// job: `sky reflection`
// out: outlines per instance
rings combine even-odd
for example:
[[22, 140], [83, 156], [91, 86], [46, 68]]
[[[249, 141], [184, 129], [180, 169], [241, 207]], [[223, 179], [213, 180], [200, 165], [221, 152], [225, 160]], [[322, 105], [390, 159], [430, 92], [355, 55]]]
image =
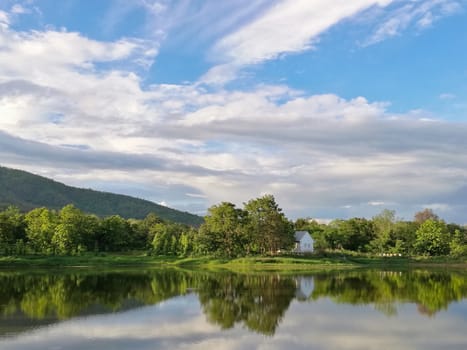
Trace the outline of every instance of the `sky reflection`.
[[373, 304], [355, 306], [348, 304], [336, 303], [329, 298], [321, 298], [315, 301], [292, 301], [273, 337], [251, 332], [241, 324], [237, 324], [231, 329], [221, 330], [219, 326], [208, 322], [196, 294], [190, 294], [182, 297], [177, 297], [153, 306], [142, 307], [128, 311], [104, 315], [91, 316], [73, 319], [8, 338], [0, 339], [1, 350], [87, 349], [91, 350], [98, 349], [182, 349], [186, 350], [207, 349], [225, 350], [246, 349], [295, 349], [451, 349], [465, 349], [467, 345], [467, 334], [464, 329], [467, 312], [467, 304], [465, 300], [450, 305], [446, 311], [441, 311], [431, 318], [419, 313], [416, 303], [397, 303], [398, 314], [390, 317], [376, 310]]

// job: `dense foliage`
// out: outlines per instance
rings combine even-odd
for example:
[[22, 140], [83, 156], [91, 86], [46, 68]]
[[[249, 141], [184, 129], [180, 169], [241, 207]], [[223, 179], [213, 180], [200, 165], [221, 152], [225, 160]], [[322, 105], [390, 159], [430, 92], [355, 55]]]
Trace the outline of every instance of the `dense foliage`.
[[[190, 226], [165, 222], [154, 214], [149, 214], [144, 220], [125, 219], [117, 215], [101, 218], [83, 212], [73, 205], [68, 205], [57, 211], [42, 207], [34, 209], [25, 214], [21, 213], [17, 207], [9, 207], [5, 210], [0, 212], [0, 254], [8, 255], [15, 254], [78, 255], [87, 251], [97, 252], [108, 251], [119, 252], [133, 250], [147, 250], [154, 246], [154, 251], [175, 254], [189, 254], [188, 248], [182, 245], [185, 236], [194, 230]], [[163, 248], [159, 247], [162, 241]]]
[[199, 226], [202, 222], [202, 218], [196, 215], [176, 210], [144, 200], [128, 196], [71, 187], [55, 181], [23, 171], [0, 167], [0, 209], [13, 205], [25, 211], [40, 207], [58, 210], [68, 204], [72, 203], [78, 208], [86, 212], [95, 214], [102, 217], [113, 215], [120, 215], [121, 217], [142, 219], [150, 213], [154, 213], [162, 219], [193, 226]]
[[118, 214], [102, 218], [85, 213], [73, 205], [67, 205], [58, 211], [43, 207], [34, 209], [24, 214], [16, 207], [10, 207], [0, 212], [0, 254], [7, 255], [39, 254], [52, 255], [79, 255], [85, 252], [120, 252], [134, 250], [147, 251], [154, 255], [238, 257], [252, 255], [273, 255], [279, 252], [290, 252], [294, 245], [294, 230], [307, 230], [314, 239], [314, 247], [316, 252], [342, 250], [381, 255], [467, 256], [467, 228], [456, 224], [447, 224], [428, 209], [416, 214], [414, 221], [404, 221], [396, 219], [395, 211], [385, 210], [371, 219], [359, 218], [332, 221], [328, 224], [320, 224], [313, 220], [299, 219], [294, 223], [288, 220], [270, 194], [246, 202], [243, 208], [237, 208], [233, 203], [223, 202], [210, 208], [203, 224], [197, 230], [193, 227], [164, 220], [152, 212], [142, 220], [121, 218]]
[[251, 200], [242, 209], [236, 208], [234, 204], [225, 202], [210, 208], [204, 224], [199, 228], [199, 233], [195, 238], [195, 252], [201, 254], [211, 254], [222, 256], [234, 257], [253, 254], [273, 254], [282, 249], [288, 250], [294, 245], [294, 234], [293, 225], [284, 215], [271, 194]]
[[315, 241], [315, 249], [320, 251], [329, 250], [345, 250], [382, 255], [410, 255], [441, 256], [445, 255], [462, 256], [467, 255], [467, 227], [454, 224], [447, 224], [428, 208], [415, 214], [414, 221], [405, 221], [396, 219], [395, 211], [384, 210], [370, 220], [362, 218], [353, 218], [346, 220], [335, 220], [327, 224], [320, 224], [313, 220], [299, 219], [295, 222], [295, 228], [309, 231]]
[[57, 211], [42, 207], [23, 214], [15, 207], [9, 207], [0, 213], [0, 254], [18, 254], [78, 255], [87, 251], [95, 252], [108, 251], [116, 252], [134, 250], [148, 250], [155, 255], [172, 255], [176, 256], [199, 255], [212, 255], [233, 257], [254, 254], [275, 253], [280, 249], [290, 249], [294, 243], [293, 224], [288, 220], [277, 205], [273, 196], [268, 195], [248, 202], [243, 210], [230, 203], [224, 203], [210, 208], [204, 224], [197, 230], [189, 226], [165, 221], [152, 213], [143, 220], [125, 219], [117, 215], [100, 218], [94, 215], [87, 214], [70, 204]]

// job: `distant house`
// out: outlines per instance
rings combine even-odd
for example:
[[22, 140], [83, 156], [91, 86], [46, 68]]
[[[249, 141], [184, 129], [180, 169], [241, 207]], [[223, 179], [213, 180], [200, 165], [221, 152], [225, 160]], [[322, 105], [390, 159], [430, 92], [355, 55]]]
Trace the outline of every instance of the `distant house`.
[[313, 240], [308, 231], [296, 231], [295, 234], [295, 245], [294, 252], [299, 253], [309, 253], [313, 252]]

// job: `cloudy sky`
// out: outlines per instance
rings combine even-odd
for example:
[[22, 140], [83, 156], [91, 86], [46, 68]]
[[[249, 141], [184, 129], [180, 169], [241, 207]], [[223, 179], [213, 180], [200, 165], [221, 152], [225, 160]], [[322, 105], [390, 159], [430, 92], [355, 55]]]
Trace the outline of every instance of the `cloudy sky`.
[[467, 1], [461, 0], [135, 0], [0, 0], [0, 165], [31, 171], [71, 185], [133, 195], [199, 214], [220, 200], [241, 203], [267, 193], [272, 194], [289, 217], [342, 218], [357, 216], [371, 217], [385, 208], [396, 210], [399, 217], [410, 219], [416, 211], [429, 207], [448, 221], [467, 223]]

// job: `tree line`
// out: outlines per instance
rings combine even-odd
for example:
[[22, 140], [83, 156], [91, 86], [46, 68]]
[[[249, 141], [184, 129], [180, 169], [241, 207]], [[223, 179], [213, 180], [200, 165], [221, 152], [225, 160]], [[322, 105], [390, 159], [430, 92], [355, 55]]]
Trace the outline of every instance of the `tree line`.
[[17, 207], [10, 207], [0, 212], [0, 255], [18, 254], [77, 255], [87, 252], [118, 252], [134, 250], [147, 251], [154, 255], [195, 256], [203, 255], [229, 257], [274, 254], [280, 251], [291, 251], [294, 245], [294, 230], [306, 230], [313, 236], [315, 251], [342, 250], [378, 254], [422, 255], [437, 256], [442, 255], [467, 256], [467, 228], [456, 224], [447, 224], [429, 209], [417, 213], [412, 221], [398, 220], [394, 211], [385, 210], [371, 219], [355, 218], [344, 220], [335, 220], [325, 225], [309, 219], [299, 219], [293, 222], [286, 217], [271, 194], [247, 201], [241, 209], [227, 201], [210, 207], [202, 225], [198, 228], [163, 220], [153, 213], [141, 220], [125, 219], [117, 215], [100, 218], [95, 215], [85, 213], [71, 204], [58, 211], [40, 207], [23, 214]]
[[34, 209], [24, 214], [16, 207], [11, 206], [0, 212], [0, 254], [5, 255], [43, 254], [48, 255], [79, 255], [85, 252], [118, 252], [134, 250], [145, 250], [155, 255], [171, 255], [178, 256], [201, 255], [227, 256], [232, 257], [253, 254], [275, 253], [278, 249], [293, 246], [293, 223], [286, 218], [272, 196], [268, 195], [247, 202], [244, 209], [236, 208], [233, 204], [225, 202], [210, 208], [204, 222], [199, 229], [192, 227], [163, 220], [154, 214], [149, 214], [144, 220], [125, 219], [117, 215], [101, 218], [95, 215], [85, 213], [71, 204], [58, 211], [42, 207]]
[[370, 219], [360, 218], [353, 218], [346, 220], [335, 220], [327, 224], [320, 224], [313, 220], [299, 219], [294, 223], [297, 229], [309, 231], [315, 242], [315, 249], [322, 251], [329, 250], [346, 250], [366, 253], [381, 254], [441, 256], [451, 255], [456, 256], [467, 256], [467, 227], [452, 223], [448, 224], [437, 216], [431, 209], [425, 209], [415, 214], [413, 221], [408, 221], [397, 219], [395, 211], [385, 209], [379, 214]]
[[162, 224], [178, 234], [190, 231], [190, 227], [181, 224], [167, 223], [154, 214], [149, 214], [144, 220], [125, 219], [117, 215], [101, 218], [94, 215], [85, 213], [73, 205], [67, 205], [58, 211], [45, 208], [36, 208], [24, 214], [16, 207], [9, 207], [0, 213], [0, 254], [7, 255], [37, 254], [52, 255], [79, 255], [87, 251], [96, 252], [119, 252], [133, 250], [144, 250], [149, 249], [160, 225]]

